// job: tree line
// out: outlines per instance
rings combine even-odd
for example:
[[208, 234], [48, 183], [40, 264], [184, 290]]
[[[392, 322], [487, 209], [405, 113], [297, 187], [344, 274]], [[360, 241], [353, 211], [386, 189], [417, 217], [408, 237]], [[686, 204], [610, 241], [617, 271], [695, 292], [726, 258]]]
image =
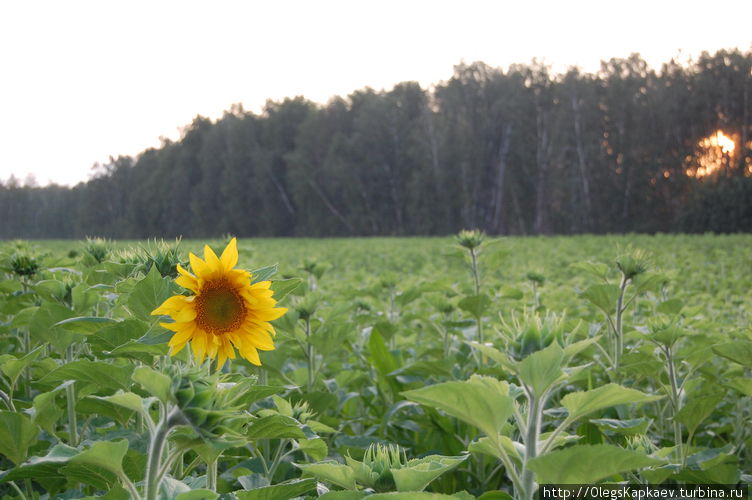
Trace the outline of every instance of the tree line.
[[252, 113], [235, 104], [216, 121], [198, 117], [183, 130], [182, 137], [131, 157], [111, 158], [89, 181], [72, 187], [23, 185], [13, 178], [0, 185], [0, 238], [78, 238], [89, 235], [115, 238], [206, 237], [230, 233], [240, 236], [439, 235], [476, 227], [492, 234], [547, 234], [700, 231], [752, 231], [752, 139], [750, 135], [750, 88], [752, 84], [752, 50], [721, 50], [684, 65], [672, 60], [656, 71], [637, 55], [603, 62], [598, 73], [584, 73], [574, 67], [562, 75], [535, 61], [502, 69], [478, 63], [456, 65], [452, 78], [427, 90], [413, 82], [399, 83], [390, 90], [363, 89], [319, 105], [300, 97], [267, 103], [262, 113]]

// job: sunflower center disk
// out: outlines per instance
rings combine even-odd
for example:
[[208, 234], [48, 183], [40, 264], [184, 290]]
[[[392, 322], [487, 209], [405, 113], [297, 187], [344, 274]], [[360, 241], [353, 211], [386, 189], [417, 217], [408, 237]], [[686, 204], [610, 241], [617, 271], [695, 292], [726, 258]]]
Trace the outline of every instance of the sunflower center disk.
[[242, 298], [235, 289], [226, 282], [207, 284], [201, 294], [196, 297], [196, 309], [197, 313], [196, 322], [203, 330], [215, 334], [221, 334], [238, 329], [245, 318], [246, 308]]

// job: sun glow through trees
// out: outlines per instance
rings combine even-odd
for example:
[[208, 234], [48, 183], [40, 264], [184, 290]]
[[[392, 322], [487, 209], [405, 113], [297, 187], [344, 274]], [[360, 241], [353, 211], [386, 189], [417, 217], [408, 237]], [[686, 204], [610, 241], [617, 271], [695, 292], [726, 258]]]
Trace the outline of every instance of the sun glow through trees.
[[686, 171], [687, 175], [691, 177], [700, 178], [709, 176], [719, 171], [725, 166], [733, 165], [735, 159], [736, 143], [734, 136], [727, 135], [720, 129], [714, 133], [702, 139], [698, 143], [698, 149], [695, 157], [688, 157], [690, 164]]

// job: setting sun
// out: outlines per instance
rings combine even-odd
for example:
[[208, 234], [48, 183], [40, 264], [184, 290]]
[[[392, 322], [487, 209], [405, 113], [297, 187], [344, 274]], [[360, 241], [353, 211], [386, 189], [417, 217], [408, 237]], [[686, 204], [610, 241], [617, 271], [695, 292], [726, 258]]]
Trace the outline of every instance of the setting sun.
[[691, 162], [686, 171], [687, 175], [691, 177], [701, 178], [709, 176], [717, 172], [725, 165], [732, 163], [736, 146], [735, 140], [727, 135], [721, 130], [717, 130], [715, 133], [698, 141], [698, 150], [696, 156], [690, 160]]

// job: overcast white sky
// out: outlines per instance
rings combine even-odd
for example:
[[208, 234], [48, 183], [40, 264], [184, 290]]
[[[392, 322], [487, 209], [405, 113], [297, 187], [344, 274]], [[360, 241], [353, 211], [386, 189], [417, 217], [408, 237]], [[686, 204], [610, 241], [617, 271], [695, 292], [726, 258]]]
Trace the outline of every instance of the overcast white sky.
[[593, 72], [602, 60], [638, 52], [655, 67], [680, 53], [684, 57], [723, 48], [749, 49], [752, 44], [752, 0], [716, 1], [538, 1], [534, 2], [381, 0], [377, 1], [124, 1], [1, 1], [0, 6], [0, 181], [33, 173], [40, 183], [72, 184], [87, 179], [95, 162], [106, 162], [109, 156], [132, 155], [160, 143], [160, 136], [177, 139], [180, 127], [190, 123], [197, 114], [217, 119], [233, 103], [241, 102], [248, 110], [259, 111], [266, 100], [301, 95], [318, 102], [365, 87], [390, 88], [395, 82], [415, 80], [426, 86], [450, 78], [454, 63], [481, 60], [496, 67], [542, 58], [561, 71], [571, 64]]

